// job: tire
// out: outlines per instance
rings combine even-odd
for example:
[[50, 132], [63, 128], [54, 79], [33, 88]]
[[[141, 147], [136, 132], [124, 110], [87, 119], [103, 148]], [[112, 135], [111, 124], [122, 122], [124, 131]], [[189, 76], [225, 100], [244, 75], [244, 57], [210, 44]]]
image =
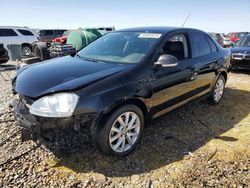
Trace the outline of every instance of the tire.
[[[134, 105], [126, 105], [121, 107], [112, 113], [103, 124], [101, 123], [97, 125], [97, 130], [96, 128], [92, 134], [97, 146], [101, 151], [107, 155], [125, 156], [132, 152], [138, 143], [141, 137], [144, 126], [144, 117], [142, 112], [140, 108]], [[122, 127], [121, 121], [124, 123]]]
[[22, 56], [31, 56], [32, 52], [32, 50], [31, 45], [26, 44], [22, 45], [21, 50], [21, 52]]
[[38, 42], [33, 45], [33, 49], [35, 57], [39, 57], [41, 61], [50, 59], [50, 54], [48, 50], [48, 47], [46, 42]]
[[209, 98], [208, 99], [209, 103], [212, 104], [216, 105], [219, 104], [223, 96], [225, 87], [225, 77], [222, 75], [220, 75], [217, 79], [211, 94]]

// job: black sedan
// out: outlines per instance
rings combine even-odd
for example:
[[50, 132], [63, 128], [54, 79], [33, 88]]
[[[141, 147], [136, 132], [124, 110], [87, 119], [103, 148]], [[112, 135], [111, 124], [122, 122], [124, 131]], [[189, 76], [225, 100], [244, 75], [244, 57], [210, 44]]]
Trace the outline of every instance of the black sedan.
[[231, 50], [232, 54], [232, 68], [233, 70], [242, 69], [249, 69], [250, 71], [250, 35], [245, 35], [247, 36], [243, 36], [234, 46]]
[[3, 44], [0, 44], [0, 64], [8, 62], [9, 59], [8, 52], [4, 47]]
[[207, 34], [201, 30], [192, 29], [165, 27], [147, 27], [126, 29], [106, 34], [77, 53], [70, 56], [54, 59], [26, 67], [19, 70], [13, 82], [13, 90], [20, 98], [13, 103], [17, 118], [24, 130], [31, 130], [34, 139], [43, 134], [44, 130], [68, 126], [76, 128], [83, 126], [89, 126], [93, 137], [99, 149], [105, 153], [121, 156], [129, 154], [135, 147], [142, 136], [142, 132], [147, 122], [183, 105], [202, 97], [207, 99], [214, 104], [218, 104], [222, 98], [230, 64], [230, 51], [222, 48]]

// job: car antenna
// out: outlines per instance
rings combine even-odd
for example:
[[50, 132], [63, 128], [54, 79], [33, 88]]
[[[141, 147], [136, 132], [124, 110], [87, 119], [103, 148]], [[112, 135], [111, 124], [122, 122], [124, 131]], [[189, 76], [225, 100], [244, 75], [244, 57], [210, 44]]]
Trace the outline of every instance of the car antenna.
[[191, 14], [191, 13], [190, 11], [186, 18], [184, 22], [181, 27], [183, 28], [184, 26]]

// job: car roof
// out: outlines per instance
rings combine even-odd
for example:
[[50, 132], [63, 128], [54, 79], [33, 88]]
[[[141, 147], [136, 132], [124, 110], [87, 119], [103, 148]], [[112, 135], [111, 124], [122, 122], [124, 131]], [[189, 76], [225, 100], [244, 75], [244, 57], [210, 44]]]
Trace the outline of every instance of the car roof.
[[9, 29], [25, 29], [30, 30], [30, 28], [29, 27], [15, 26], [0, 26], [1, 29], [6, 29], [4, 28]]
[[117, 30], [119, 32], [142, 32], [159, 33], [167, 33], [180, 30], [190, 30], [203, 32], [203, 31], [196, 29], [190, 28], [174, 27], [158, 26], [152, 26], [148, 27], [139, 27], [123, 29]]
[[67, 29], [35, 29], [38, 31], [67, 31]]

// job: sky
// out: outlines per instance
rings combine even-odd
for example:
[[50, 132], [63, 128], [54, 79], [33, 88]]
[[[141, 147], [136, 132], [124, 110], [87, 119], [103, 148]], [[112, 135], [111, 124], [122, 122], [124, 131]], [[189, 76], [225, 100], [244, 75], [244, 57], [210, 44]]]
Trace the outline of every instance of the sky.
[[46, 28], [55, 29], [59, 28], [64, 29], [74, 29], [82, 27], [115, 26], [116, 29], [144, 26], [181, 26], [190, 12], [191, 14], [186, 23], [185, 27], [197, 28], [209, 32], [222, 32], [226, 33], [234, 31], [250, 31], [250, 0], [126, 0], [122, 1], [116, 0], [91, 0], [87, 1], [83, 0], [0, 0], [0, 7], [1, 13], [0, 22], [0, 26], [26, 26], [31, 28], [40, 29]]

